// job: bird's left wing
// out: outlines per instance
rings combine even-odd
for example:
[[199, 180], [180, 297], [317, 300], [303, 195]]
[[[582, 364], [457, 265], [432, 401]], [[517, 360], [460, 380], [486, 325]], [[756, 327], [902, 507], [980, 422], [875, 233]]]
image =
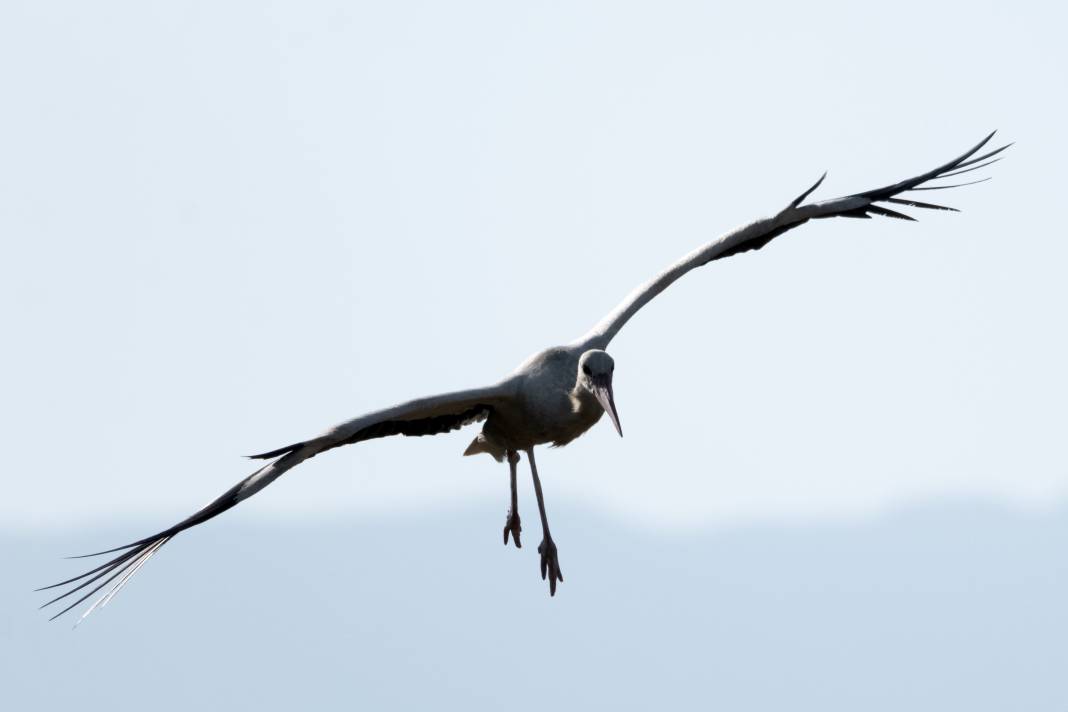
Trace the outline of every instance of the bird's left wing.
[[956, 211], [948, 207], [897, 196], [904, 192], [936, 190], [959, 187], [976, 181], [946, 185], [927, 185], [930, 181], [957, 176], [986, 166], [999, 160], [996, 156], [1008, 148], [1011, 144], [977, 155], [995, 134], [991, 133], [978, 144], [959, 157], [935, 169], [891, 185], [835, 199], [802, 205], [803, 201], [821, 184], [826, 174], [777, 214], [741, 227], [695, 250], [631, 293], [607, 316], [577, 342], [585, 348], [605, 348], [622, 327], [636, 312], [684, 274], [711, 261], [747, 251], [760, 249], [776, 237], [813, 219], [836, 217], [869, 218], [875, 215], [906, 220], [915, 219], [885, 205], [905, 206], [914, 208]]
[[104, 563], [80, 575], [38, 590], [68, 587], [63, 593], [44, 604], [41, 608], [75, 598], [51, 618], [57, 618], [96, 594], [101, 594], [83, 614], [82, 618], [108, 602], [161, 547], [181, 532], [211, 519], [257, 493], [287, 471], [315, 455], [340, 446], [393, 435], [421, 436], [445, 433], [485, 419], [495, 406], [511, 397], [515, 390], [514, 378], [491, 387], [454, 392], [415, 400], [355, 418], [332, 428], [317, 437], [251, 457], [272, 460], [193, 514], [174, 525], [152, 535], [122, 546], [84, 556], [88, 557], [122, 552]]

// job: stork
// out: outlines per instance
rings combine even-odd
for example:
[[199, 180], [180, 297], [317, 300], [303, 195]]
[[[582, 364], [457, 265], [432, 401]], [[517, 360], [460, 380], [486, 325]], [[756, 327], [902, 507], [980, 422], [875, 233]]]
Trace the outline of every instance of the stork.
[[963, 155], [930, 171], [887, 186], [821, 202], [804, 202], [821, 184], [827, 173], [775, 214], [737, 228], [691, 252], [630, 293], [617, 307], [583, 336], [567, 345], [548, 348], [528, 358], [511, 375], [492, 385], [417, 399], [350, 419], [314, 437], [251, 457], [268, 462], [198, 511], [174, 525], [123, 546], [85, 556], [116, 554], [113, 558], [80, 575], [38, 590], [68, 587], [41, 608], [64, 601], [67, 605], [51, 618], [57, 618], [102, 591], [83, 614], [82, 619], [109, 601], [161, 547], [182, 532], [210, 520], [252, 496], [303, 461], [338, 447], [394, 435], [417, 436], [444, 434], [481, 421], [482, 427], [463, 455], [488, 454], [500, 462], [507, 460], [510, 474], [510, 503], [503, 532], [503, 542], [521, 548], [521, 524], [517, 503], [517, 467], [523, 452], [529, 465], [541, 521], [542, 540], [539, 547], [541, 579], [547, 579], [552, 597], [563, 580], [557, 547], [550, 532], [534, 451], [538, 445], [564, 446], [583, 434], [607, 414], [616, 432], [623, 436], [613, 392], [614, 360], [606, 350], [617, 333], [639, 310], [686, 273], [715, 260], [761, 248], [780, 235], [811, 220], [836, 217], [869, 218], [876, 216], [914, 221], [900, 207], [956, 211], [952, 208], [899, 196], [904, 193], [960, 187], [983, 181], [948, 184], [930, 182], [971, 172], [994, 163], [1010, 144], [980, 154], [994, 136], [993, 132]]

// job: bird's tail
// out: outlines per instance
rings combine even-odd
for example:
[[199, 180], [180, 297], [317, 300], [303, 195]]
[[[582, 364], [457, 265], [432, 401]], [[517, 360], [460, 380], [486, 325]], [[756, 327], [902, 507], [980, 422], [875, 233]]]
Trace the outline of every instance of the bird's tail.
[[483, 433], [479, 433], [472, 441], [464, 452], [463, 456], [470, 456], [485, 453], [490, 455], [499, 462], [503, 462], [505, 455], [505, 449], [489, 440]]

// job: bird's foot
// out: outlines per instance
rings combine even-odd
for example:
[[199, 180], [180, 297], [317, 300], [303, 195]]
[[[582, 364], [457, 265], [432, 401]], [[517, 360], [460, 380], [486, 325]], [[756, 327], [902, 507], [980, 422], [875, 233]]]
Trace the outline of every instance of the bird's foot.
[[559, 566], [557, 548], [552, 539], [547, 537], [541, 543], [538, 548], [540, 556], [541, 577], [544, 581], [548, 576], [551, 597], [555, 595], [556, 588], [558, 580], [561, 584], [564, 580]]
[[509, 510], [506, 522], [503, 531], [503, 542], [507, 546], [510, 533], [514, 541], [516, 548], [521, 548], [520, 534], [521, 530], [520, 518], [517, 512]]

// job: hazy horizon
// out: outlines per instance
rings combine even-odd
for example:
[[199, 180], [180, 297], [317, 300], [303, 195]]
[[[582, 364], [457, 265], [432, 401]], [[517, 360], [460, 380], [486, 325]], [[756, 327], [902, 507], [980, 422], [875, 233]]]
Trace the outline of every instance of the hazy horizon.
[[[0, 707], [7, 709], [257, 707], [589, 708], [721, 705], [731, 709], [1063, 709], [1068, 475], [1063, 446], [1068, 398], [1067, 245], [1060, 222], [1066, 126], [1064, 7], [1047, 3], [801, 3], [455, 2], [34, 2], [11, 0], [0, 9], [0, 195], [3, 430], [7, 443], [0, 514], [0, 557], [9, 572], [0, 593]], [[776, 211], [829, 170], [815, 200], [876, 188], [944, 163], [993, 130], [1012, 147], [983, 184], [917, 196], [962, 212], [914, 211], [918, 220], [829, 220], [803, 226], [766, 247], [694, 270], [641, 311], [611, 343], [622, 440], [603, 422], [568, 447], [537, 453], [565, 581], [552, 601], [537, 574], [538, 519], [524, 462], [520, 487], [524, 550], [500, 546], [509, 486], [505, 464], [460, 456], [475, 429], [433, 438], [392, 438], [347, 447], [308, 461], [226, 515], [169, 543], [110, 606], [73, 633], [32, 610], [45, 599], [28, 589], [72, 575], [76, 564], [56, 557], [117, 545], [177, 522], [253, 471], [242, 455], [291, 444], [360, 414], [412, 398], [498, 381], [533, 352], [581, 336], [638, 284], [715, 235]]]
[[11, 585], [0, 589], [0, 665], [7, 673], [2, 698], [11, 709], [60, 709], [79, 702], [95, 709], [215, 709], [253, 705], [262, 710], [346, 707], [468, 709], [616, 708], [724, 706], [737, 710], [1057, 709], [1068, 696], [1065, 676], [1068, 580], [1063, 548], [1068, 536], [1068, 505], [1042, 515], [1022, 514], [991, 503], [956, 501], [902, 509], [867, 522], [752, 526], [676, 534], [642, 529], [565, 505], [551, 510], [566, 581], [551, 600], [537, 572], [536, 527], [531, 521], [523, 550], [500, 545], [504, 509], [487, 503], [421, 516], [399, 514], [349, 521], [273, 520], [243, 516], [212, 522], [171, 542], [111, 604], [71, 631], [76, 615], [49, 624], [31, 587], [74, 571], [84, 564], [56, 557], [128, 539], [150, 521], [30, 537], [0, 530], [0, 558], [7, 562]]

